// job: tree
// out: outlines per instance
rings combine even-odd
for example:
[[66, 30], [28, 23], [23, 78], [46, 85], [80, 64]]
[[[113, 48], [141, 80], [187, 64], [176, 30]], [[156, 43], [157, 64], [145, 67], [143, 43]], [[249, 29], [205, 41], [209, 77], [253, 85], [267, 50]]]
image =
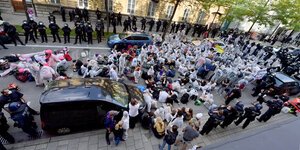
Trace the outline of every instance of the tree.
[[105, 4], [106, 14], [107, 21], [106, 19], [107, 23], [107, 36], [109, 33], [109, 18], [108, 5], [108, 0], [105, 0]]
[[300, 6], [300, 1], [298, 0], [276, 0], [272, 5], [272, 11], [276, 12], [275, 13], [275, 15], [273, 17], [274, 20], [277, 20], [281, 22], [281, 23], [286, 29], [296, 31], [300, 31], [300, 14], [299, 10]]
[[[223, 15], [219, 12], [221, 7], [226, 8], [230, 8], [233, 2], [232, 0], [212, 0], [210, 3], [213, 5], [217, 7], [217, 11], [212, 13], [214, 14], [214, 17], [212, 21], [211, 24], [212, 26], [218, 14], [219, 16]], [[211, 29], [211, 26], [210, 27]]]
[[182, 0], [172, 0], [172, 2], [175, 2], [175, 6], [171, 16], [169, 20], [165, 30], [164, 31], [162, 38], [163, 39], [164, 39], [167, 32], [172, 21], [174, 16], [175, 16], [176, 11], [179, 4]]

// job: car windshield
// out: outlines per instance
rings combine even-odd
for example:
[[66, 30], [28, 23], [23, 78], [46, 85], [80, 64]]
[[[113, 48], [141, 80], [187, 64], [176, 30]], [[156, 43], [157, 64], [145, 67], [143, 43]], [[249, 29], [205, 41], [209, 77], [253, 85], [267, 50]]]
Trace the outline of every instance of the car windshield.
[[120, 39], [122, 39], [128, 36], [130, 34], [124, 33], [120, 33], [119, 36]]

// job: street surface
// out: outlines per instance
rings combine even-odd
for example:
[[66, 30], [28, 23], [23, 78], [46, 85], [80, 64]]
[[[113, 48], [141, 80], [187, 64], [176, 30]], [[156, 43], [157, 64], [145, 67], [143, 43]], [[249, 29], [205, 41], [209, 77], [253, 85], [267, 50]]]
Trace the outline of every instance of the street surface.
[[[16, 138], [16, 144], [4, 145], [11, 150], [86, 150], [109, 149], [113, 149], [120, 150], [122, 149], [135, 150], [133, 149], [158, 150], [158, 144], [162, 143], [162, 139], [157, 139], [147, 130], [142, 129], [139, 123], [136, 128], [129, 131], [129, 137], [127, 141], [121, 142], [117, 147], [113, 145], [107, 146], [105, 140], [105, 130], [103, 129], [88, 131], [83, 131], [79, 133], [73, 133], [68, 135], [60, 136], [55, 135], [44, 132], [44, 133], [41, 139], [31, 140], [18, 128], [14, 128], [12, 119], [8, 119], [10, 127], [9, 132]], [[233, 123], [228, 128], [224, 129], [218, 127], [212, 131], [209, 135], [201, 136], [192, 142], [190, 146], [197, 144], [204, 146], [210, 145], [220, 141], [224, 141], [243, 134], [252, 131], [280, 122], [284, 122], [295, 116], [281, 113], [272, 118], [266, 123], [261, 123], [257, 121], [252, 122], [244, 131], [241, 126], [236, 127]], [[41, 43], [33, 44], [30, 43], [26, 46], [18, 46], [8, 45], [8, 50], [1, 49], [1, 57], [13, 53], [30, 53], [42, 51], [48, 49], [56, 50], [61, 49], [65, 46], [70, 46], [70, 54], [73, 59], [81, 58], [80, 53], [84, 51], [89, 51], [89, 55], [90, 57], [97, 53], [104, 55], [109, 55], [109, 49], [103, 41], [101, 44], [87, 47], [85, 44], [79, 45], [65, 45], [56, 43], [52, 44], [53, 43], [39, 44]], [[39, 110], [39, 97], [44, 88], [36, 87], [34, 82], [30, 82], [22, 83], [14, 78], [14, 76], [7, 76], [0, 79], [0, 88], [2, 89], [7, 87], [9, 83], [17, 83], [21, 89], [21, 91], [24, 95], [25, 98], [31, 102], [30, 106], [35, 110]], [[187, 105], [183, 104], [174, 104], [174, 108], [185, 107], [193, 108], [195, 114], [200, 112], [204, 114], [201, 120], [201, 129], [208, 118], [208, 110], [204, 105], [196, 106], [193, 102], [189, 102]], [[249, 106], [251, 102], [255, 99], [251, 96], [253, 85], [251, 85], [242, 90], [242, 96], [239, 100], [244, 102], [245, 106]], [[223, 98], [221, 94], [216, 93], [216, 89], [214, 92], [214, 99], [216, 104], [219, 105], [223, 104]], [[78, 75], [72, 72], [72, 64], [69, 63], [68, 75], [72, 77], [78, 77]], [[35, 116], [36, 121], [40, 128], [40, 121], [39, 116]], [[171, 148], [176, 150], [181, 148], [181, 145], [174, 147]], [[264, 105], [262, 112], [264, 113], [267, 107]], [[129, 80], [124, 83], [133, 84]], [[144, 84], [141, 79], [139, 84]], [[8, 117], [8, 113], [4, 115]]]

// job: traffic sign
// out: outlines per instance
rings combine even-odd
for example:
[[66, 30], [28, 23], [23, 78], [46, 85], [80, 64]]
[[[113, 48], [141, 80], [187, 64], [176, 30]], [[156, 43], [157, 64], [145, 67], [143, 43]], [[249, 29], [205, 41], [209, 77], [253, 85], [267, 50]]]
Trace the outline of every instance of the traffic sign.
[[27, 12], [27, 13], [31, 15], [35, 13], [34, 12], [32, 9], [28, 9]]

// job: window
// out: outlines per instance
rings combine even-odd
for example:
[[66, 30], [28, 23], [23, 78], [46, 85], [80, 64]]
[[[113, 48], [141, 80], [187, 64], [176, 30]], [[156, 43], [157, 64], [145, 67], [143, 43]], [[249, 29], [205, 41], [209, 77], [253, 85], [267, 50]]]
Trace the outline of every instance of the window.
[[108, 0], [108, 11], [111, 11], [112, 13], [113, 9], [113, 0]]
[[187, 8], [186, 10], [185, 8], [184, 14], [182, 20], [183, 21], [187, 21], [188, 15], [189, 17], [190, 9], [191, 8]]
[[128, 0], [128, 6], [127, 13], [132, 14], [136, 13], [135, 12], [135, 8], [136, 0]]
[[201, 11], [199, 15], [199, 17], [197, 23], [200, 24], [201, 24], [206, 14], [204, 11]]
[[130, 37], [124, 38], [127, 40], [134, 40], [132, 36], [128, 36]]
[[148, 40], [148, 38], [147, 37], [139, 36], [134, 36], [134, 38], [133, 36], [134, 40]]
[[167, 10], [166, 17], [168, 20], [170, 18], [174, 10], [174, 6], [170, 5], [169, 5]]
[[148, 14], [147, 12], [148, 16], [153, 17], [155, 12], [156, 5], [157, 4], [151, 1], [149, 4], [148, 10]]
[[53, 4], [60, 4], [60, 0], [50, 0], [50, 3]]
[[88, 0], [78, 0], [78, 4], [79, 8], [88, 8]]

